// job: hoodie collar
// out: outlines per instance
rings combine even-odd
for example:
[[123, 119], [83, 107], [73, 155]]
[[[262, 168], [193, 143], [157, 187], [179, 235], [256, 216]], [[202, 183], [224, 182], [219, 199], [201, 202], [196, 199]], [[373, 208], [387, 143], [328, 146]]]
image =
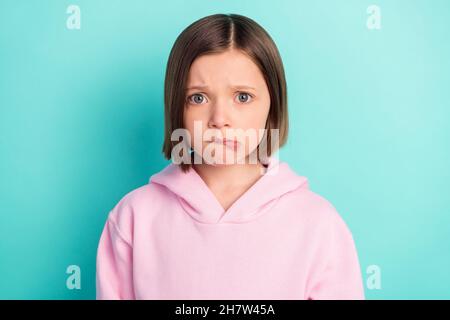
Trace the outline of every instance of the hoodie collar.
[[297, 175], [289, 166], [286, 162], [281, 162], [273, 156], [269, 158], [267, 169], [263, 175], [225, 211], [213, 193], [195, 170], [191, 168], [185, 173], [181, 170], [180, 166], [170, 163], [161, 171], [151, 176], [148, 182], [161, 185], [165, 187], [178, 197], [183, 208], [193, 219], [203, 223], [241, 223], [252, 220], [269, 210], [279, 197], [289, 192], [299, 188], [308, 188], [308, 181], [306, 177]]

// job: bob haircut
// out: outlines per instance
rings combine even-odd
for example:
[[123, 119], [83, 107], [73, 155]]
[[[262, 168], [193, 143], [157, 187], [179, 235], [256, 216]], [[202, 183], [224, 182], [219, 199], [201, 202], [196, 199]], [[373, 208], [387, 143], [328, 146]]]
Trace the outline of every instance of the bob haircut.
[[[183, 119], [186, 100], [185, 94], [188, 76], [190, 68], [195, 59], [203, 55], [225, 52], [228, 49], [238, 49], [251, 58], [254, 63], [258, 66], [263, 75], [270, 94], [270, 107], [266, 125], [267, 157], [277, 150], [271, 150], [271, 129], [278, 129], [278, 147], [282, 146], [287, 142], [288, 126], [287, 93], [287, 88], [282, 60], [275, 43], [270, 36], [260, 25], [250, 18], [236, 14], [214, 14], [202, 18], [189, 25], [177, 38], [171, 50], [166, 67], [164, 91], [165, 121], [165, 131], [162, 151], [166, 159], [171, 159], [172, 149], [179, 141], [171, 141], [172, 132], [176, 129], [184, 127]], [[179, 164], [184, 172], [188, 171], [193, 161], [189, 163], [184, 163]]]

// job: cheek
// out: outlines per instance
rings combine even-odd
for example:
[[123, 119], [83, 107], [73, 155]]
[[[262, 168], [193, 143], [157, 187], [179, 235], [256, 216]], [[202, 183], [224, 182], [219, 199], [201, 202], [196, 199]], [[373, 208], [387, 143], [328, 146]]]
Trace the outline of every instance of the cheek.
[[194, 121], [203, 121], [207, 120], [207, 111], [205, 108], [197, 107], [186, 107], [184, 113], [184, 120], [185, 124], [192, 123], [192, 127], [194, 123]]
[[188, 132], [192, 141], [193, 138], [194, 128], [194, 121], [193, 117], [192, 112], [188, 111], [187, 107], [186, 109], [185, 107], [183, 118], [183, 126]]
[[199, 126], [201, 129], [196, 133], [199, 133], [201, 138], [205, 128], [207, 119], [205, 117], [204, 112], [199, 112], [199, 110], [195, 110], [187, 108], [186, 107], [184, 114], [184, 127], [189, 133], [191, 140], [191, 145], [195, 147], [195, 141], [196, 141], [195, 137], [196, 131], [196, 122], [200, 122], [200, 127], [198, 123], [197, 124], [197, 131]]
[[246, 129], [251, 129], [249, 128], [258, 129], [264, 129], [268, 115], [270, 106], [270, 104], [257, 104], [259, 105], [255, 105], [253, 109], [247, 111], [245, 115], [241, 115], [240, 120], [240, 121]]
[[[266, 127], [266, 123], [269, 112], [270, 106], [270, 101], [266, 100], [254, 105], [255, 108], [250, 113], [246, 115], [245, 120], [242, 118], [243, 123], [245, 127], [245, 130], [254, 129], [256, 134], [257, 144], [261, 142], [264, 136], [264, 130]], [[257, 147], [251, 139], [247, 137], [246, 140], [247, 147], [246, 154], [248, 154], [253, 151]]]

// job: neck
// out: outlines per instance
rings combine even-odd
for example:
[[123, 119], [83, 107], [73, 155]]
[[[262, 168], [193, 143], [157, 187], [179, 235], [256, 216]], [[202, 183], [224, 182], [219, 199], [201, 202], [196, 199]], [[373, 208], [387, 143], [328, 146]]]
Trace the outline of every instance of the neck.
[[220, 165], [215, 166], [203, 163], [201, 164], [193, 164], [193, 168], [211, 189], [228, 189], [238, 187], [244, 187], [254, 184], [262, 175], [264, 167], [259, 161], [257, 164], [252, 164], [248, 163], [242, 164]]

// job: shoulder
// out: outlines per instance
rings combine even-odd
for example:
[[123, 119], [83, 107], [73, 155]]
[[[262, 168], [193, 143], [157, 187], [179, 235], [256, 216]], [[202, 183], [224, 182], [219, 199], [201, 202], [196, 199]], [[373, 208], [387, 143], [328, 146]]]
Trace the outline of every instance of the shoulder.
[[158, 206], [164, 206], [165, 201], [168, 197], [168, 193], [164, 191], [162, 186], [150, 182], [146, 184], [136, 188], [123, 195], [117, 203], [113, 206], [108, 215], [107, 220], [112, 222], [122, 233], [130, 235], [133, 234], [133, 226], [136, 220], [139, 220], [141, 215], [150, 215], [155, 213]]
[[332, 202], [322, 195], [307, 188], [298, 188], [289, 194], [287, 201], [290, 207], [295, 209], [292, 213], [303, 222], [308, 221], [310, 225], [314, 225], [323, 230], [326, 229], [327, 231], [338, 230], [345, 233], [350, 233], [348, 226], [341, 214]]

